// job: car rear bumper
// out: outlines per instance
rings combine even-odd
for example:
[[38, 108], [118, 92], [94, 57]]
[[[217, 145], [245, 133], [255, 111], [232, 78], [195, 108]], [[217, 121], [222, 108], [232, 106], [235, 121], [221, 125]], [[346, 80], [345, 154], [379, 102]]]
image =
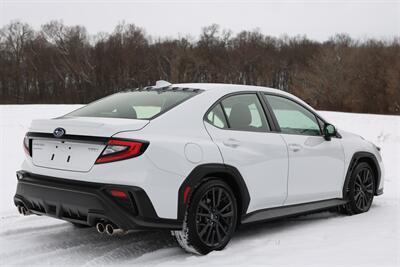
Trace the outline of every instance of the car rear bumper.
[[[152, 204], [149, 198], [143, 189], [133, 186], [118, 185], [87, 182], [63, 179], [54, 177], [44, 176], [20, 171], [17, 172], [18, 182], [16, 194], [14, 198], [14, 202], [16, 206], [23, 206], [31, 213], [39, 215], [45, 215], [72, 222], [93, 226], [100, 221], [110, 222], [119, 228], [124, 230], [137, 229], [182, 229], [182, 222], [178, 220], [159, 218], [156, 213]], [[128, 197], [123, 199], [111, 195], [109, 190], [117, 190], [124, 191]]]

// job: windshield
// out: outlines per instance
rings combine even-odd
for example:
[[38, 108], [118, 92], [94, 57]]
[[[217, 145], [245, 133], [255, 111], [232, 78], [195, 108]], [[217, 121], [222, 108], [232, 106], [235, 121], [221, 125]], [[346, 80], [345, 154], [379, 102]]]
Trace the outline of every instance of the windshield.
[[142, 91], [132, 91], [117, 93], [101, 99], [70, 113], [64, 116], [85, 117], [104, 117], [115, 118], [138, 119], [147, 120], [165, 112], [183, 102], [197, 93], [192, 91], [170, 90], [144, 90]]

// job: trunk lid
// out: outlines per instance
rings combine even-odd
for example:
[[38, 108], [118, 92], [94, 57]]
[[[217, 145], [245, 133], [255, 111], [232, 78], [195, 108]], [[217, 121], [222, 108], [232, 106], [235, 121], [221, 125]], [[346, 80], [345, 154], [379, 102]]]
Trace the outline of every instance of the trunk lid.
[[[89, 172], [96, 160], [104, 149], [106, 145], [105, 140], [110, 137], [119, 132], [126, 131], [138, 131], [144, 128], [150, 122], [147, 120], [121, 119], [116, 118], [72, 117], [38, 120], [33, 121], [29, 130], [32, 133], [41, 133], [30, 136], [32, 149], [32, 161], [34, 165], [41, 167], [63, 170], [82, 172]], [[53, 137], [53, 133], [56, 128], [63, 128], [66, 134], [60, 138]], [[74, 138], [70, 138], [72, 134]]]
[[64, 129], [67, 135], [82, 135], [91, 136], [110, 137], [115, 134], [122, 131], [133, 131], [140, 130], [146, 126], [149, 122], [149, 120], [126, 119], [114, 118], [88, 117], [61, 117], [63, 118], [33, 120], [31, 125], [29, 131], [36, 132], [52, 133], [56, 128], [60, 127]]

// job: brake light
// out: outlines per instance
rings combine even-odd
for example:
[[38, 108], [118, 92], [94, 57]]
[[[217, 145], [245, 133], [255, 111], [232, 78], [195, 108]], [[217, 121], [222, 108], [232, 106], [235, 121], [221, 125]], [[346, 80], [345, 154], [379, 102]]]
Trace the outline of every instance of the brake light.
[[112, 162], [139, 156], [144, 152], [148, 145], [148, 143], [136, 141], [124, 140], [114, 139], [110, 139], [107, 144], [101, 155], [100, 155], [96, 161], [96, 164]]

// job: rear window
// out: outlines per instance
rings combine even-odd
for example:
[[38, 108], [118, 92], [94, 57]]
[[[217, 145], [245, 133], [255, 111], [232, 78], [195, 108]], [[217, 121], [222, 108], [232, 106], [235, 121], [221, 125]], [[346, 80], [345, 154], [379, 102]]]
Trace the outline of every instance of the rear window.
[[141, 119], [145, 120], [150, 119], [165, 112], [183, 102], [197, 93], [193, 91], [163, 90], [145, 90], [141, 91], [133, 91], [117, 93], [99, 100], [91, 103], [81, 108], [66, 115], [66, 116], [87, 117], [103, 117], [116, 118], [137, 119]]

